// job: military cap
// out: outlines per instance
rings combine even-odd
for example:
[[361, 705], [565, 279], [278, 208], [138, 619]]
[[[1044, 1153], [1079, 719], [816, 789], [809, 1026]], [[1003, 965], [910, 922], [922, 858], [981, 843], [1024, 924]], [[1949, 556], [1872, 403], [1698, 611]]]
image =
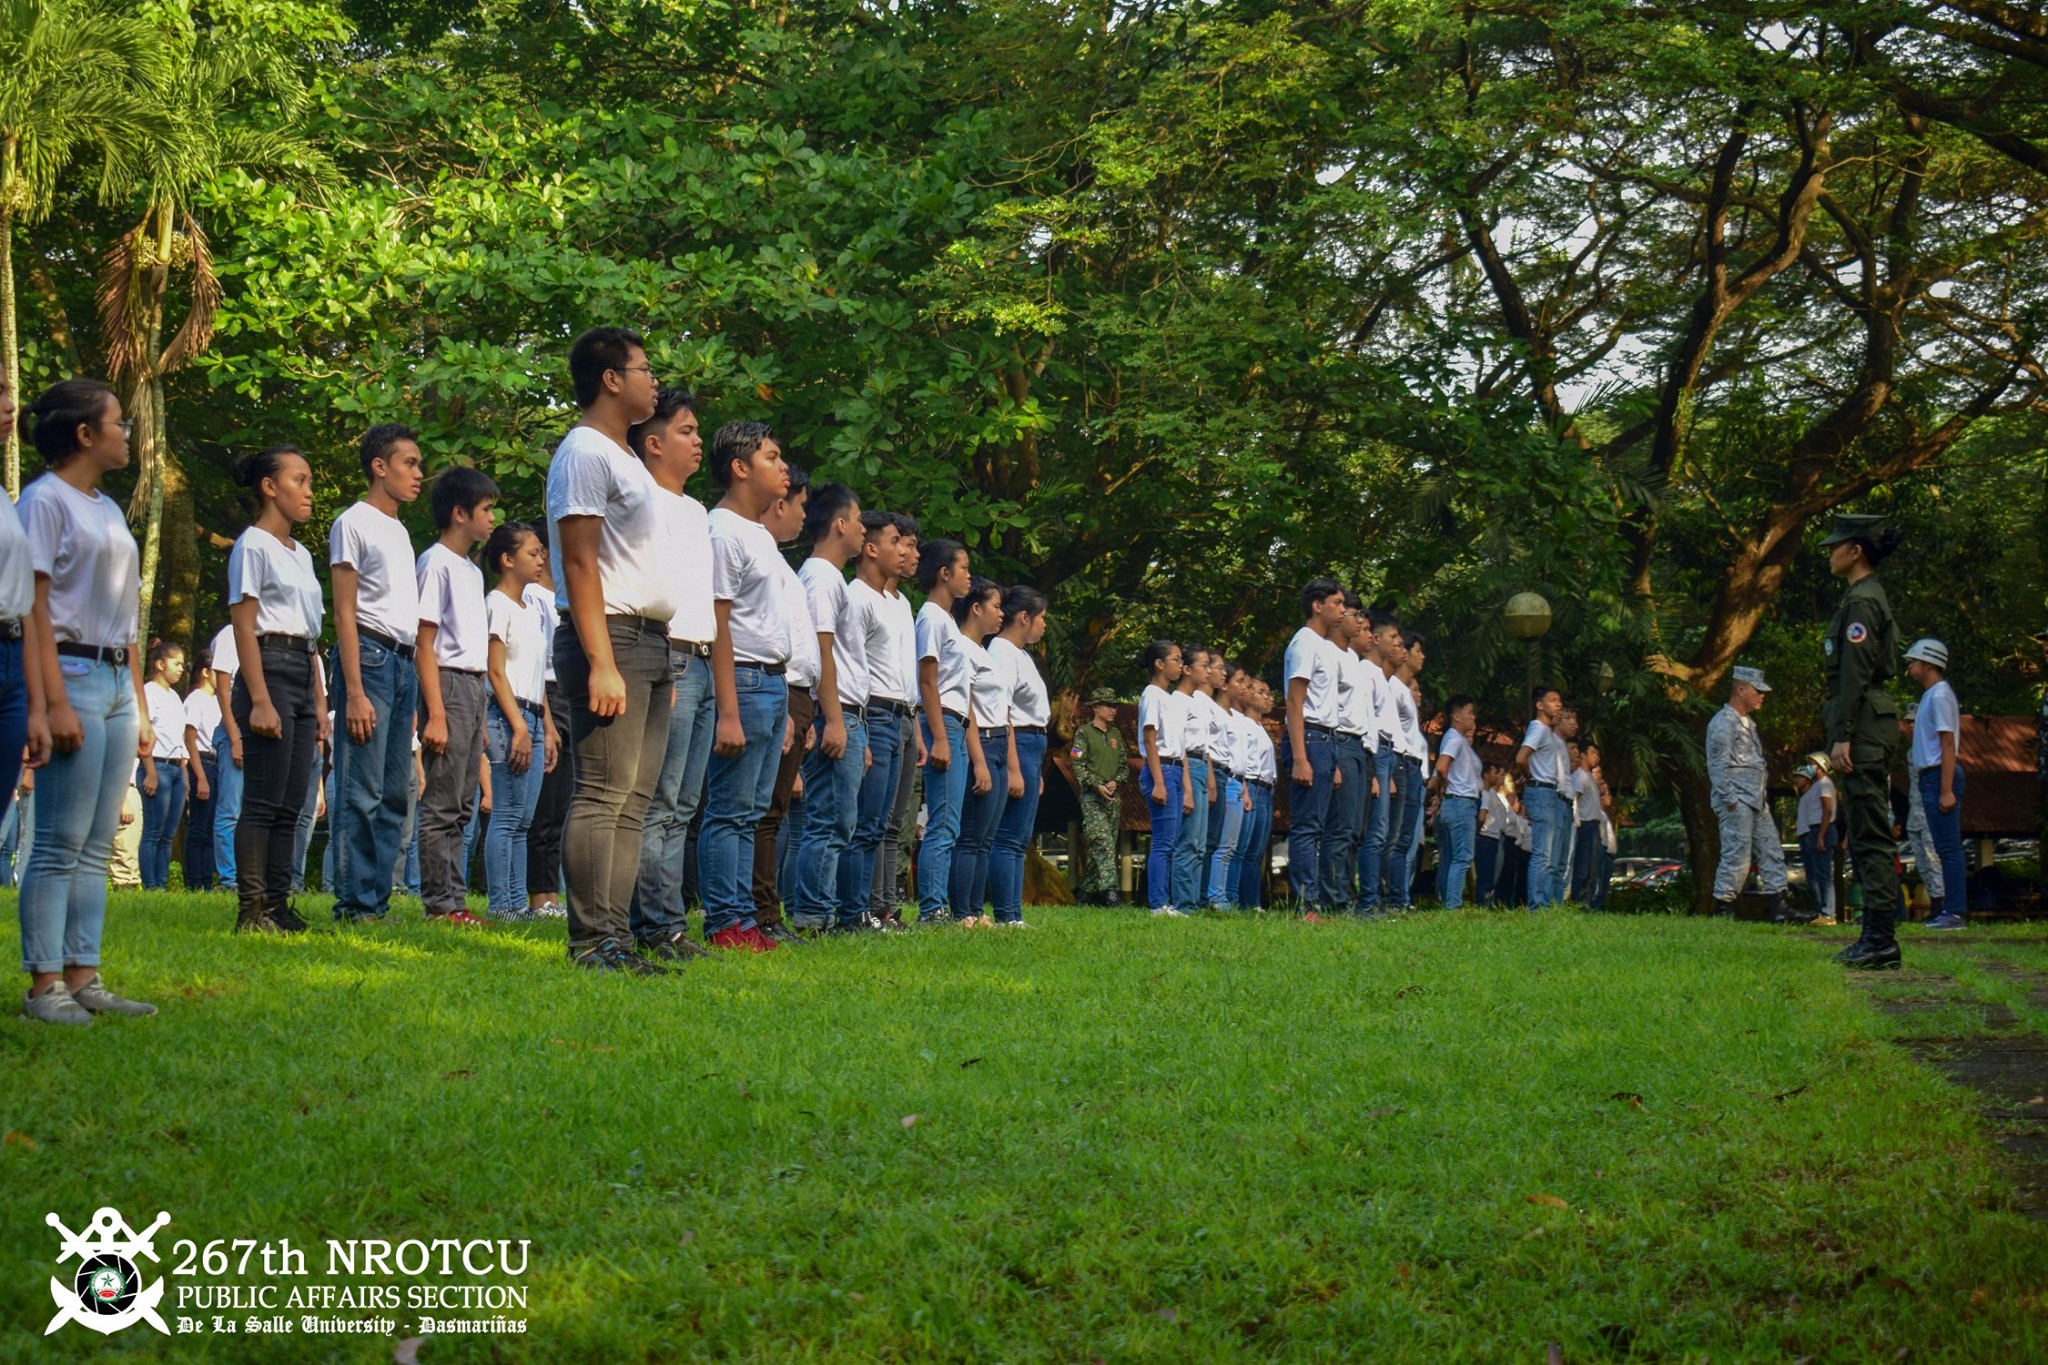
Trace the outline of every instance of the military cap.
[[1889, 528], [1888, 520], [1883, 515], [1839, 513], [1833, 515], [1829, 532], [1821, 543], [1823, 549], [1842, 542], [1859, 539], [1874, 540], [1882, 536]]
[[1762, 669], [1748, 666], [1737, 666], [1732, 669], [1732, 676], [1734, 681], [1748, 684], [1760, 692], [1768, 693], [1772, 690], [1766, 679]]
[[1089, 695], [1087, 703], [1090, 707], [1107, 705], [1113, 706], [1118, 704], [1118, 699], [1115, 689], [1106, 686], [1094, 689]]

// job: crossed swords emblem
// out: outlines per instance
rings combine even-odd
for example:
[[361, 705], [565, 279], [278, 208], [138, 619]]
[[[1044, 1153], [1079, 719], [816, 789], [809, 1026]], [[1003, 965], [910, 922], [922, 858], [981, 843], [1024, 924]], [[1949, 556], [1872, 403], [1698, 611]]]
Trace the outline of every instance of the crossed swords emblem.
[[[117, 1210], [105, 1206], [97, 1211], [83, 1233], [75, 1234], [66, 1229], [55, 1211], [46, 1215], [46, 1223], [59, 1232], [63, 1245], [56, 1260], [61, 1263], [76, 1256], [82, 1264], [93, 1256], [109, 1254], [130, 1258], [141, 1256], [160, 1261], [151, 1243], [155, 1233], [171, 1220], [168, 1212], [160, 1212], [153, 1223], [137, 1235]], [[48, 1336], [69, 1321], [107, 1335], [144, 1321], [168, 1336], [170, 1330], [156, 1309], [166, 1290], [161, 1278], [140, 1289], [130, 1307], [116, 1314], [103, 1314], [90, 1310], [75, 1288], [52, 1276], [49, 1287], [58, 1311], [45, 1330]]]

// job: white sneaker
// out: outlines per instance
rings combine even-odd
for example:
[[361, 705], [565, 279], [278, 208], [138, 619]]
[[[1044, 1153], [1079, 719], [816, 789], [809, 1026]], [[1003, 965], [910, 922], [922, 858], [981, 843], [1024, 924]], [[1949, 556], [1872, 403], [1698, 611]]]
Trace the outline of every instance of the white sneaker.
[[157, 1008], [153, 1005], [120, 997], [107, 990], [100, 975], [96, 972], [91, 979], [71, 993], [76, 1003], [93, 1014], [114, 1013], [135, 1016], [149, 1016], [157, 1013]]
[[534, 913], [538, 918], [553, 919], [567, 919], [566, 907], [557, 901], [549, 900], [535, 909]]
[[1032, 927], [1026, 922], [1020, 919], [1016, 921], [1002, 922], [1003, 927], [1019, 929], [1028, 929]]
[[63, 981], [59, 979], [47, 986], [42, 991], [26, 994], [21, 1014], [23, 1018], [52, 1024], [87, 1026], [93, 1024], [93, 1015], [77, 1002]]

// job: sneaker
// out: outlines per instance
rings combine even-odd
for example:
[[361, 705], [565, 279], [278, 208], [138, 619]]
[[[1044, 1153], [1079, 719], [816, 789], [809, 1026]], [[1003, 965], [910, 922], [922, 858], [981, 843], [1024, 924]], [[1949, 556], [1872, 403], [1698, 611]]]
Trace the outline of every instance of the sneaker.
[[157, 1013], [157, 1006], [120, 997], [107, 990], [99, 973], [95, 972], [91, 979], [71, 993], [77, 1004], [94, 1014], [113, 1013], [134, 1016], [149, 1016]]
[[627, 951], [615, 942], [607, 941], [605, 947], [612, 966], [629, 974], [646, 977], [651, 976], [664, 976], [670, 974], [669, 968], [632, 952]]
[[639, 941], [638, 946], [647, 956], [659, 962], [682, 964], [709, 956], [708, 950], [690, 939], [686, 929], [678, 929], [667, 935], [656, 939]]
[[532, 922], [536, 917], [533, 911], [522, 905], [506, 910], [495, 910], [487, 911], [489, 918], [508, 924], [522, 924]]
[[1311, 910], [1302, 912], [1301, 918], [1303, 922], [1312, 923], [1319, 923], [1323, 922], [1323, 918]]
[[261, 910], [251, 911], [239, 911], [234, 928], [235, 933], [254, 933], [270, 935], [278, 935], [285, 932], [282, 928], [272, 921], [268, 915]]
[[781, 945], [779, 940], [772, 938], [763, 932], [759, 927], [743, 930], [743, 934], [749, 938], [754, 946], [753, 950], [757, 952], [767, 952], [776, 950]]
[[553, 900], [549, 900], [534, 908], [533, 914], [538, 918], [547, 919], [567, 919], [566, 907], [560, 903]]
[[773, 945], [761, 938], [757, 932], [734, 925], [713, 934], [707, 941], [708, 948], [757, 952], [771, 951]]
[[277, 928], [286, 933], [300, 933], [308, 930], [308, 925], [296, 912], [291, 903], [287, 902], [270, 908], [268, 917]]
[[609, 939], [572, 955], [571, 960], [573, 966], [581, 969], [599, 971], [624, 971], [623, 965], [617, 960], [617, 945]]
[[1004, 927], [1016, 929], [1028, 929], [1032, 927], [1025, 921], [1021, 919], [1015, 921], [999, 922], [1000, 927]]
[[1157, 906], [1150, 909], [1150, 914], [1156, 917], [1162, 917], [1172, 913], [1171, 907], [1161, 906]]
[[482, 927], [486, 922], [464, 909], [449, 912], [427, 914], [426, 919], [431, 923], [443, 923], [463, 927]]
[[803, 936], [780, 921], [771, 925], [757, 927], [756, 932], [774, 946], [798, 947], [803, 945]]
[[1947, 931], [1967, 928], [1967, 921], [1963, 915], [1953, 912], [1946, 912], [1925, 922], [1922, 927], [1928, 930]]
[[26, 994], [21, 1012], [22, 1018], [45, 1023], [88, 1027], [93, 1021], [92, 1013], [79, 1004], [60, 978], [40, 991]]
[[1833, 915], [1817, 915], [1807, 923], [1815, 927], [1838, 927], [1838, 921]]
[[970, 915], [959, 918], [957, 922], [962, 926], [970, 928], [983, 926], [985, 922], [985, 917], [977, 915]]

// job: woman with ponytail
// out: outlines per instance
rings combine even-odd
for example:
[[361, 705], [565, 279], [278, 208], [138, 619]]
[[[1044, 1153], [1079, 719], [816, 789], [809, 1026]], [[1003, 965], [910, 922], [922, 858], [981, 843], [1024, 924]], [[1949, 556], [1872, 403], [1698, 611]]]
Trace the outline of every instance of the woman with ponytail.
[[[31, 693], [40, 698], [43, 682], [40, 669], [31, 664], [33, 641], [28, 627], [35, 599], [33, 560], [28, 538], [12, 499], [0, 496], [0, 821], [6, 820], [19, 785], [25, 748], [31, 766], [39, 766], [48, 758], [49, 742], [46, 724], [30, 731]], [[17, 420], [17, 408], [10, 377], [5, 369], [0, 367], [0, 430], [11, 429]]]
[[36, 791], [36, 827], [19, 897], [24, 967], [32, 979], [23, 1015], [44, 1022], [86, 1026], [99, 1014], [153, 1015], [155, 1006], [120, 998], [105, 988], [99, 970], [108, 888], [108, 867], [121, 812], [137, 763], [153, 746], [136, 635], [139, 610], [139, 553], [120, 506], [97, 487], [104, 475], [129, 464], [129, 430], [116, 395], [97, 379], [73, 379], [54, 385], [21, 415], [21, 436], [39, 452], [48, 470], [24, 489], [19, 510], [30, 548], [35, 582], [30, 622], [41, 685], [31, 696], [31, 730], [46, 725], [52, 751]]
[[1021, 910], [1027, 847], [1033, 835], [1041, 790], [1051, 704], [1047, 687], [1028, 650], [1043, 639], [1047, 621], [1047, 600], [1033, 587], [1016, 584], [1002, 594], [1002, 627], [987, 649], [1009, 686], [1010, 748], [1016, 759], [1007, 769], [1007, 799], [996, 825], [987, 878], [995, 922], [999, 926], [1026, 927]]
[[239, 932], [275, 933], [302, 932], [306, 926], [289, 904], [298, 822], [317, 772], [319, 745], [327, 739], [328, 710], [315, 655], [324, 617], [321, 586], [309, 551], [292, 534], [312, 513], [312, 478], [309, 463], [295, 446], [278, 446], [238, 457], [230, 467], [231, 478], [254, 495], [255, 519], [230, 550], [227, 597], [239, 666], [229, 706], [244, 738], [242, 806], [235, 833]]

